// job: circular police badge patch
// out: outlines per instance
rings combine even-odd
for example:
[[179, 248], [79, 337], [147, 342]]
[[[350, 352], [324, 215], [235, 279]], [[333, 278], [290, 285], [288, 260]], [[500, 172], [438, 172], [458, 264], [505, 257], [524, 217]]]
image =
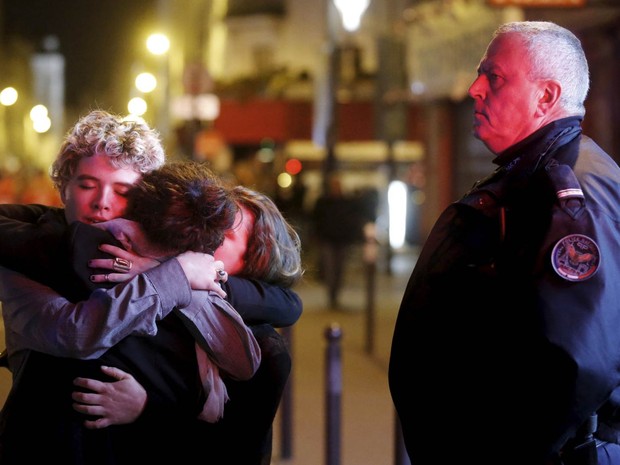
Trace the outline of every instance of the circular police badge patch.
[[584, 235], [577, 234], [573, 234], [560, 239], [554, 247], [551, 256], [552, 265], [557, 274], [564, 279], [571, 281], [582, 281], [587, 279], [594, 275], [600, 266], [600, 252], [598, 247], [594, 240]]

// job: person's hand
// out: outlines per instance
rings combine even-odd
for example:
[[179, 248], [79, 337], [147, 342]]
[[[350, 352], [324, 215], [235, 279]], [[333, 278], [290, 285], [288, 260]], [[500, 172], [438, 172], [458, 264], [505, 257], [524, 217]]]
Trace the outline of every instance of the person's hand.
[[86, 389], [92, 392], [73, 391], [72, 398], [75, 402], [73, 406], [74, 410], [83, 414], [100, 417], [95, 420], [84, 420], [84, 426], [89, 429], [98, 429], [113, 425], [127, 424], [136, 420], [144, 410], [147, 399], [146, 390], [137, 382], [133, 376], [117, 368], [102, 366], [101, 369], [103, 373], [118, 380], [111, 382], [104, 382], [88, 378], [75, 378], [73, 385]]
[[188, 251], [181, 254], [176, 257], [182, 268], [189, 282], [192, 289], [199, 290], [208, 290], [218, 293], [222, 298], [226, 298], [226, 294], [219, 283], [226, 281], [228, 276], [224, 269], [224, 263], [219, 260], [215, 260], [213, 256], [208, 254]]
[[167, 251], [163, 251], [152, 245], [149, 241], [140, 223], [120, 217], [111, 220], [99, 223], [94, 223], [93, 226], [108, 231], [122, 244], [123, 248], [136, 254], [143, 257], [156, 258], [162, 257], [167, 255]]
[[101, 244], [98, 249], [113, 256], [116, 258], [96, 259], [89, 260], [88, 266], [92, 268], [97, 268], [110, 270], [110, 273], [94, 274], [90, 276], [91, 281], [96, 283], [109, 282], [123, 282], [160, 264], [158, 260], [151, 258], [142, 256], [138, 254], [110, 244]]
[[134, 221], [119, 217], [108, 221], [92, 224], [92, 226], [108, 231], [128, 250], [135, 250], [135, 245], [146, 241], [144, 233], [140, 224]]

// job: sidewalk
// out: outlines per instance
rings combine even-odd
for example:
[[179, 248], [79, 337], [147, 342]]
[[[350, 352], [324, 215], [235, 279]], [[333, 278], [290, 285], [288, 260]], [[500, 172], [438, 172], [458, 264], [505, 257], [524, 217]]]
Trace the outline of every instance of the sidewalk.
[[323, 285], [308, 275], [296, 289], [304, 301], [304, 313], [292, 331], [293, 371], [291, 379], [292, 387], [292, 457], [285, 459], [281, 457], [281, 430], [280, 415], [276, 419], [274, 434], [274, 451], [272, 465], [321, 465], [326, 463], [326, 396], [325, 353], [328, 343], [325, 334], [329, 325], [336, 324], [341, 328], [342, 388], [340, 418], [341, 428], [340, 453], [340, 465], [394, 465], [395, 415], [387, 383], [387, 372], [393, 328], [400, 302], [416, 257], [414, 250], [393, 257], [392, 276], [386, 275], [382, 267], [378, 267], [376, 278], [375, 319], [372, 353], [368, 351], [367, 308], [367, 277], [363, 268], [352, 263], [349, 268], [341, 300], [345, 308], [336, 312], [326, 308], [326, 292]]

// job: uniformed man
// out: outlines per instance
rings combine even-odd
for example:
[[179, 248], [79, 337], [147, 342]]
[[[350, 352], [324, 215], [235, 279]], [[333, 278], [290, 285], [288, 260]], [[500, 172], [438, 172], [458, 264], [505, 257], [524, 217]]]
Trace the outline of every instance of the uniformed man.
[[600, 424], [609, 426], [614, 410], [611, 394], [620, 384], [620, 168], [594, 141], [582, 134], [584, 103], [589, 87], [588, 65], [579, 40], [569, 31], [550, 22], [514, 22], [499, 26], [480, 63], [477, 77], [468, 91], [474, 102], [474, 133], [496, 157], [497, 170], [443, 212], [425, 243], [402, 300], [393, 339], [389, 371], [390, 388], [403, 431], [406, 448], [413, 464], [517, 464], [538, 465], [596, 462], [597, 449], [600, 462], [619, 447], [611, 442], [594, 442], [592, 435], [597, 411]]

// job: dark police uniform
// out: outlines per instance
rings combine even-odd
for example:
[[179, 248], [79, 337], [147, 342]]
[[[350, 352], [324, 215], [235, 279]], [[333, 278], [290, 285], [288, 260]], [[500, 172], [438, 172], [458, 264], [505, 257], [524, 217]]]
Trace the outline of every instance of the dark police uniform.
[[[620, 168], [594, 141], [581, 134], [580, 118], [570, 117], [549, 124], [495, 158], [499, 168], [441, 214], [426, 242], [405, 291], [394, 332], [389, 371], [390, 390], [401, 422], [406, 447], [412, 463], [541, 464], [558, 463], [562, 450], [574, 449], [571, 442], [582, 425], [607, 402], [613, 390], [620, 385]], [[563, 460], [570, 461], [569, 452], [563, 452]]]

